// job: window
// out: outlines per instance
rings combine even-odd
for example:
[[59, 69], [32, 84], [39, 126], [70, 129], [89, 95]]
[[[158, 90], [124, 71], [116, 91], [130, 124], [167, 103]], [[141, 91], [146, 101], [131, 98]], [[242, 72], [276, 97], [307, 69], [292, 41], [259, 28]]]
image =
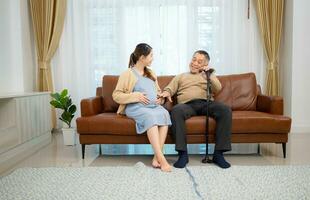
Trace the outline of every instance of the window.
[[197, 13], [198, 33], [198, 38], [199, 49], [204, 49], [208, 51], [208, 52], [212, 52], [212, 57], [217, 58], [216, 62], [219, 62], [219, 51], [216, 47], [216, 41], [215, 34], [218, 32], [219, 28], [219, 24], [215, 23], [214, 22], [214, 16], [217, 16], [219, 12], [219, 7], [216, 6], [214, 7], [200, 6], [202, 7], [198, 7]]
[[114, 29], [117, 28], [117, 23], [118, 21], [117, 16], [115, 16], [113, 12], [113, 8], [106, 8], [102, 6], [98, 6], [94, 5], [90, 6], [89, 28], [90, 32], [91, 58], [91, 63], [93, 70], [94, 68], [95, 77], [97, 85], [101, 85], [102, 76], [111, 72], [113, 72], [113, 67], [116, 67], [112, 64], [118, 59], [117, 56], [118, 49], [117, 48], [117, 39], [114, 35]]
[[[152, 65], [157, 75], [172, 75], [188, 71], [188, 64], [194, 51], [201, 49], [207, 50], [211, 57], [211, 64], [216, 66], [218, 74], [237, 73], [247, 72], [251, 69], [257, 69], [264, 62], [255, 62], [263, 58], [262, 54], [262, 49], [252, 48], [260, 45], [259, 34], [252, 35], [253, 29], [256, 34], [257, 24], [256, 20], [248, 20], [246, 13], [247, 11], [247, 0], [238, 1], [212, 0], [207, 0], [203, 1], [197, 0], [180, 1], [166, 0], [151, 0], [147, 1], [133, 0], [124, 1], [120, 0], [101, 1], [97, 0], [88, 0], [89, 4], [89, 22], [91, 58], [91, 64], [95, 74], [97, 85], [101, 85], [101, 79], [103, 75], [110, 74], [119, 74], [127, 69], [129, 57], [137, 44], [141, 42], [145, 42], [151, 45], [154, 51], [154, 60]], [[261, 75], [261, 70], [256, 71]]]

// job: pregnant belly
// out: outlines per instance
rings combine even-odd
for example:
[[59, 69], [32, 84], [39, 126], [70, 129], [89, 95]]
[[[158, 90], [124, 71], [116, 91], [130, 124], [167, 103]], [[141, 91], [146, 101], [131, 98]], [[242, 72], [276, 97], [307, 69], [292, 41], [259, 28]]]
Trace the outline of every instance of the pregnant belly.
[[150, 102], [149, 104], [145, 104], [138, 102], [139, 103], [135, 103], [127, 104], [126, 108], [126, 112], [133, 112], [138, 111], [139, 108], [154, 108], [158, 106], [156, 103], [157, 102]]

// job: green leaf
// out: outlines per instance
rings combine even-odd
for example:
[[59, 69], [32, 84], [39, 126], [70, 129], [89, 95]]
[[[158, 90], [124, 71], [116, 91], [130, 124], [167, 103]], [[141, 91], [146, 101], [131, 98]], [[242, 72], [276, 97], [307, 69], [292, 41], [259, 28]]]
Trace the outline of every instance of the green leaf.
[[61, 116], [62, 118], [70, 123], [71, 123], [72, 118], [70, 113], [68, 112], [63, 112]]
[[62, 104], [64, 110], [67, 110], [68, 109], [67, 102], [68, 101], [68, 97], [65, 97], [60, 99], [60, 103]]
[[60, 96], [63, 98], [66, 96], [67, 96], [68, 92], [68, 91], [69, 90], [65, 89], [62, 91]]
[[72, 100], [69, 96], [68, 98], [68, 101], [66, 103], [66, 107], [69, 108], [72, 104]]
[[71, 105], [69, 108], [69, 112], [72, 114], [74, 114], [75, 113], [77, 108], [76, 107], [75, 105]]
[[68, 95], [68, 90], [66, 89], [64, 89], [60, 94], [56, 92], [52, 94], [51, 95], [52, 98], [54, 98], [54, 100], [50, 101], [50, 104], [54, 106], [56, 108], [62, 109], [63, 111], [60, 118], [58, 118], [69, 126], [67, 127], [71, 127], [71, 122], [77, 109], [76, 107], [77, 106], [73, 104], [70, 95]]
[[50, 100], [50, 104], [56, 108], [58, 108], [62, 109], [62, 105], [57, 101], [56, 100], [52, 100], [51, 102]]
[[51, 97], [59, 101], [60, 97], [60, 94], [56, 92], [57, 93], [53, 93], [52, 92]]

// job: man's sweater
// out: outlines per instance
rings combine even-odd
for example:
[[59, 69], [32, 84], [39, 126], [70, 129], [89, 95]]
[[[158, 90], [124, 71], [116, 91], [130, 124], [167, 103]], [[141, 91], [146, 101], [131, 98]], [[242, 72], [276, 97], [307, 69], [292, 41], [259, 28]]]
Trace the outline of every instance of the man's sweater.
[[[178, 103], [185, 103], [190, 101], [194, 99], [207, 99], [206, 91], [207, 85], [207, 80], [203, 77], [203, 73], [191, 74], [193, 73], [187, 72], [188, 73], [183, 73], [174, 77], [172, 81], [163, 90], [169, 92], [172, 97], [175, 93], [176, 94]], [[214, 73], [212, 73], [210, 77], [212, 93], [216, 93], [220, 91], [222, 87], [220, 81], [219, 81]]]

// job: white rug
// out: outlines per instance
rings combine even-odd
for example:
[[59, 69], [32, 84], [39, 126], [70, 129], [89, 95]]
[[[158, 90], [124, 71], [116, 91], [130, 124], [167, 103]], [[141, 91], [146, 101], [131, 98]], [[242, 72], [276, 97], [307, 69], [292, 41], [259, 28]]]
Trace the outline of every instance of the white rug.
[[138, 163], [132, 167], [96, 167], [74, 168], [25, 168], [16, 170], [11, 174], [0, 179], [0, 199], [6, 200], [21, 199], [41, 200], [50, 199], [72, 199], [77, 200], [81, 199], [85, 200], [92, 199], [131, 199], [136, 200], [143, 199], [217, 199], [282, 199], [310, 199], [310, 166], [234, 166], [224, 170], [212, 165], [187, 167], [186, 169], [175, 169], [170, 173], [162, 173], [160, 170], [145, 166], [143, 163]]

